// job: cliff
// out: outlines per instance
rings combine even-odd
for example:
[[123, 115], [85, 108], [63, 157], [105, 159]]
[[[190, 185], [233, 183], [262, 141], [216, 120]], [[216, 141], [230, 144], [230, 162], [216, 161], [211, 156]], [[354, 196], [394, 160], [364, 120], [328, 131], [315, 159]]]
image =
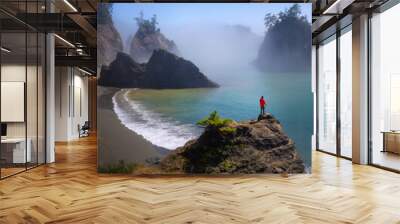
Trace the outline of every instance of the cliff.
[[173, 41], [166, 38], [157, 27], [157, 21], [155, 16], [152, 17], [150, 21], [143, 18], [143, 14], [141, 14], [140, 17], [136, 18], [138, 29], [130, 42], [130, 46], [129, 50], [130, 54], [135, 61], [141, 63], [147, 62], [150, 58], [154, 50], [162, 49], [172, 53], [176, 55], [180, 55], [180, 54], [176, 45]]
[[265, 22], [267, 30], [263, 41], [259, 50], [257, 58], [254, 63], [261, 71], [270, 72], [307, 72], [311, 71], [311, 26], [304, 15], [301, 14], [299, 5], [295, 4], [290, 8], [277, 16], [275, 15], [267, 14], [265, 18]]
[[155, 50], [152, 55], [147, 64], [140, 64], [136, 62], [128, 55], [122, 52], [118, 53], [116, 58], [109, 67], [105, 66], [102, 67], [100, 78], [98, 82], [100, 86], [106, 86], [122, 88], [140, 88], [163, 89], [197, 88], [219, 87], [218, 85], [210, 80], [191, 62], [175, 55], [164, 50]]
[[233, 174], [252, 173], [301, 173], [305, 172], [305, 167], [303, 162], [296, 150], [294, 142], [285, 134], [279, 121], [269, 114], [262, 116], [257, 120], [238, 122], [224, 120], [220, 122], [220, 118], [210, 118], [216, 114], [212, 114], [209, 119], [211, 120], [205, 129], [204, 133], [197, 139], [188, 142], [182, 147], [178, 148], [161, 161], [161, 167], [164, 171], [180, 173], [207, 173], [216, 174], [229, 173]]
[[111, 9], [111, 4], [99, 4], [99, 12], [98, 10], [99, 17], [97, 31], [98, 29], [97, 44], [98, 48], [98, 52], [102, 52], [97, 54], [98, 65], [109, 65], [116, 57], [117, 53], [123, 51], [123, 45], [122, 40], [119, 33], [116, 29], [113, 23], [111, 15], [112, 7]]

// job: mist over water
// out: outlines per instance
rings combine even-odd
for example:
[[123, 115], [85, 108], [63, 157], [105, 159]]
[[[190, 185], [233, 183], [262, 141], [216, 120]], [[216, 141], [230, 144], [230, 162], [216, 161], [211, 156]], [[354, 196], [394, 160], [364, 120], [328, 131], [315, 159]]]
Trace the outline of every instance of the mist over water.
[[[231, 82], [236, 78], [240, 79], [244, 77], [233, 77], [229, 71], [236, 71], [237, 69], [246, 70], [256, 70], [252, 63], [256, 58], [263, 39], [262, 35], [254, 33], [248, 26], [237, 24], [233, 25], [225, 24], [208, 24], [186, 25], [180, 25], [175, 27], [162, 28], [162, 21], [160, 21], [161, 32], [169, 39], [175, 42], [183, 58], [192, 62], [208, 77], [214, 81], [223, 83], [227, 81]], [[131, 26], [132, 34], [125, 30], [121, 34], [124, 44], [124, 52], [129, 52], [131, 40], [137, 29], [137, 25]]]
[[228, 78], [230, 77], [224, 77], [229, 70], [234, 70], [238, 68], [245, 69], [252, 68], [251, 63], [255, 60], [262, 41], [262, 36], [256, 34], [251, 31], [249, 27], [241, 25], [216, 24], [203, 24], [195, 27], [189, 26], [185, 26], [168, 35], [177, 45], [183, 57], [195, 63], [200, 69], [204, 73], [211, 79], [218, 81], [224, 81], [223, 78]]

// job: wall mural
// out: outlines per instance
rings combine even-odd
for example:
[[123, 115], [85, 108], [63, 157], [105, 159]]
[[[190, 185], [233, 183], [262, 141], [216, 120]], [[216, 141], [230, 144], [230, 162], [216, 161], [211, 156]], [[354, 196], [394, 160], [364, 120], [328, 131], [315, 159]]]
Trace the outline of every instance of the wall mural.
[[309, 173], [311, 166], [311, 140], [313, 125], [313, 99], [311, 88], [311, 4], [225, 3], [101, 3], [98, 12], [98, 171], [106, 173], [157, 174], [242, 174], [265, 173]]

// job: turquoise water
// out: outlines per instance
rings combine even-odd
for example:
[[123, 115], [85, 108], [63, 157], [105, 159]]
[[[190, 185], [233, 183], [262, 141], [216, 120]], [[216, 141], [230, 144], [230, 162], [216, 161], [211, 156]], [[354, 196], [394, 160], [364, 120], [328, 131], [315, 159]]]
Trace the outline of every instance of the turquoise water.
[[201, 128], [196, 126], [196, 122], [215, 110], [219, 112], [221, 116], [237, 120], [256, 119], [260, 111], [258, 104], [260, 96], [264, 96], [267, 101], [266, 112], [271, 113], [281, 122], [285, 131], [294, 141], [298, 151], [309, 168], [311, 164], [311, 139], [313, 124], [312, 113], [311, 74], [264, 74], [256, 72], [231, 72], [231, 76], [221, 76], [213, 80], [220, 84], [221, 88], [207, 89], [156, 90], [124, 89], [114, 96], [115, 110], [124, 124], [132, 130], [141, 134], [148, 140], [160, 146], [173, 149], [184, 144], [187, 140], [197, 137], [201, 132]]

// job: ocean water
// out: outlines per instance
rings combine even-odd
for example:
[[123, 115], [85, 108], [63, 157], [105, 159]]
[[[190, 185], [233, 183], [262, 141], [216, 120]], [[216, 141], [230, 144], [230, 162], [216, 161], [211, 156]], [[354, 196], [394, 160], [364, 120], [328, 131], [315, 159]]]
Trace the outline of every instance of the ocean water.
[[266, 112], [271, 113], [282, 123], [285, 132], [294, 140], [297, 149], [307, 166], [311, 167], [311, 139], [313, 124], [313, 99], [311, 91], [311, 74], [291, 73], [265, 74], [253, 71], [245, 71], [232, 71], [231, 74], [212, 79], [222, 86], [221, 87], [208, 89], [151, 90], [147, 89], [123, 89], [115, 93], [113, 98], [114, 110], [123, 124], [131, 130], [141, 135], [146, 139], [154, 144], [171, 150], [183, 145], [189, 140], [197, 137], [202, 133], [202, 128], [195, 125], [197, 121], [209, 115], [215, 109], [221, 116], [239, 121], [250, 119], [256, 119], [260, 112], [259, 101], [260, 96], [264, 96], [267, 101]]

